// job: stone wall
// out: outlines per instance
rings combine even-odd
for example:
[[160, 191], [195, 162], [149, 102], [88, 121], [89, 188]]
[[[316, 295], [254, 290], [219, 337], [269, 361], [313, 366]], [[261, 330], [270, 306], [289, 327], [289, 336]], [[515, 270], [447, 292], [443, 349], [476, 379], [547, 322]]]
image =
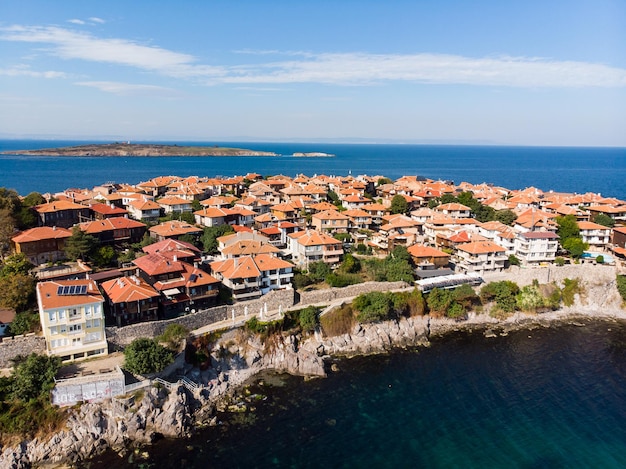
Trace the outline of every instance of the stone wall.
[[369, 282], [357, 284], [342, 288], [334, 288], [319, 290], [300, 292], [299, 304], [305, 305], [310, 304], [327, 304], [338, 299], [355, 297], [361, 294], [377, 291], [388, 291], [403, 288], [411, 286], [405, 282]]
[[134, 339], [144, 337], [151, 338], [161, 334], [169, 324], [180, 324], [189, 330], [194, 330], [213, 323], [233, 318], [237, 319], [258, 314], [261, 310], [276, 311], [280, 309], [285, 310], [294, 305], [294, 289], [289, 289], [272, 291], [259, 299], [237, 303], [233, 305], [224, 305], [198, 311], [194, 313], [169, 320], [142, 323], [121, 327], [112, 327], [106, 328], [107, 341], [114, 347], [123, 347], [131, 343]]
[[593, 284], [602, 283], [608, 284], [615, 281], [617, 272], [615, 267], [607, 265], [575, 264], [560, 266], [553, 265], [542, 267], [512, 267], [505, 272], [489, 274], [483, 276], [486, 283], [497, 281], [508, 280], [514, 281], [521, 287], [532, 284], [535, 279], [541, 284], [546, 284], [555, 281], [560, 283], [566, 278], [573, 279], [577, 278], [587, 283]]
[[12, 367], [11, 360], [20, 355], [26, 356], [32, 353], [42, 354], [46, 354], [45, 339], [41, 336], [35, 336], [33, 333], [26, 336], [17, 336], [13, 338], [9, 337], [4, 337], [0, 343], [0, 368], [8, 368]]

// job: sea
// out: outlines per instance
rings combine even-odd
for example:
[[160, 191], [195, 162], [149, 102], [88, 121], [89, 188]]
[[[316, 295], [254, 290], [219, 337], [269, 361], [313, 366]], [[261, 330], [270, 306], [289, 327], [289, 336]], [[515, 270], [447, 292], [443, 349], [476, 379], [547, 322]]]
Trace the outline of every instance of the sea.
[[122, 457], [110, 451], [81, 466], [89, 469], [132, 468], [462, 468], [473, 469], [498, 468], [626, 468], [626, 321], [584, 321], [575, 323], [511, 332], [487, 339], [481, 332], [455, 333], [433, 341], [431, 346], [381, 355], [338, 360], [338, 370], [325, 378], [311, 380], [285, 375], [264, 375], [257, 378], [250, 388], [253, 411], [220, 416], [219, 425], [201, 430], [189, 440], [163, 440]]
[[[214, 145], [274, 152], [281, 156], [251, 157], [52, 157], [0, 155], [0, 187], [13, 189], [24, 196], [30, 192], [53, 193], [70, 188], [88, 188], [108, 182], [135, 184], [160, 175], [193, 176], [232, 176], [255, 172], [263, 175], [312, 176], [320, 174], [340, 176], [368, 174], [374, 176], [378, 175], [396, 179], [406, 174], [454, 182], [486, 183], [513, 189], [535, 187], [545, 191], [580, 193], [591, 192], [626, 200], [626, 148], [536, 147], [389, 144], [276, 143], [260, 142], [176, 142], [151, 142], [152, 143], [175, 143], [179, 145]], [[91, 143], [113, 143], [60, 140], [0, 140], [0, 152], [59, 147]], [[292, 157], [295, 152], [320, 152], [336, 155], [333, 157]]]
[[[147, 458], [135, 453], [121, 457], [110, 451], [85, 463], [90, 469], [131, 468], [487, 468], [626, 468], [626, 322], [596, 321], [513, 332], [489, 339], [479, 332], [456, 333], [436, 340], [428, 347], [338, 361], [339, 370], [322, 379], [308, 380], [286, 375], [263, 374], [251, 383], [251, 392], [260, 398], [249, 404], [254, 411], [220, 416], [218, 425], [198, 431], [190, 440], [162, 440], [145, 449]], [[89, 157], [79, 158], [0, 155], [0, 187], [12, 188], [25, 195], [32, 191], [53, 193], [70, 188], [88, 188], [107, 182], [137, 183], [161, 175], [232, 176], [255, 172], [265, 175], [378, 175], [393, 178], [409, 175], [456, 182], [487, 183], [515, 190], [533, 186], [544, 191], [579, 193], [591, 192], [626, 200], [626, 148], [535, 147], [239, 142], [172, 142], [179, 144], [206, 144], [275, 152], [282, 156], [262, 157]], [[78, 141], [0, 140], [0, 151], [77, 145], [85, 142]], [[336, 155], [328, 158], [292, 157], [294, 152], [322, 152]]]

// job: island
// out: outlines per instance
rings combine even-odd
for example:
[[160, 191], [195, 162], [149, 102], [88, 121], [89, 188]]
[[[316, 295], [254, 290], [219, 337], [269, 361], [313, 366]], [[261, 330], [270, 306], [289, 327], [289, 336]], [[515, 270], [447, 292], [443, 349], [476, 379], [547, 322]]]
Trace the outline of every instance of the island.
[[171, 144], [127, 143], [117, 143], [89, 144], [66, 147], [31, 150], [14, 150], [2, 152], [2, 154], [17, 155], [50, 156], [70, 156], [74, 157], [97, 156], [152, 157], [171, 156], [279, 156], [276, 152], [259, 151], [247, 149], [212, 146], [192, 146]]
[[294, 157], [333, 157], [336, 155], [327, 153], [321, 152], [295, 152], [291, 155]]

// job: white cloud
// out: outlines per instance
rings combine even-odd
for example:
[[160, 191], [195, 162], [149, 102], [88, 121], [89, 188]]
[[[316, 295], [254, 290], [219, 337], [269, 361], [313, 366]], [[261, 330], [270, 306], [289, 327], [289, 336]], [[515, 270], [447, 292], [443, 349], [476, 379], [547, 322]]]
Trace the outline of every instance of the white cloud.
[[199, 64], [194, 56], [126, 39], [112, 38], [99, 38], [87, 33], [57, 27], [15, 26], [0, 28], [0, 40], [47, 44], [47, 52], [60, 58], [117, 64], [154, 72], [171, 77], [197, 79], [208, 85], [222, 84], [255, 85], [263, 86], [290, 83], [314, 83], [334, 85], [368, 85], [396, 81], [430, 84], [459, 84], [483, 86], [522, 87], [626, 87], [626, 69], [600, 64], [543, 58], [513, 57], [489, 57], [477, 58], [452, 55], [422, 53], [416, 54], [321, 53], [264, 51], [243, 50], [236, 53], [243, 54], [289, 56], [289, 60], [231, 66]]
[[22, 76], [36, 78], [47, 78], [51, 79], [56, 78], [66, 78], [67, 74], [63, 72], [53, 71], [36, 71], [32, 70], [25, 65], [8, 68], [0, 68], [0, 75], [3, 76], [17, 77]]
[[140, 84], [132, 84], [120, 82], [104, 81], [88, 81], [84, 82], [76, 82], [77, 85], [95, 88], [101, 91], [122, 96], [136, 96], [140, 95], [147, 96], [154, 96], [166, 98], [170, 98], [180, 96], [180, 92], [174, 89], [154, 85]]
[[103, 19], [96, 17], [89, 17], [88, 20], [94, 23], [103, 24], [107, 22]]
[[68, 22], [73, 24], [82, 25], [86, 24], [85, 21], [78, 19], [69, 19]]

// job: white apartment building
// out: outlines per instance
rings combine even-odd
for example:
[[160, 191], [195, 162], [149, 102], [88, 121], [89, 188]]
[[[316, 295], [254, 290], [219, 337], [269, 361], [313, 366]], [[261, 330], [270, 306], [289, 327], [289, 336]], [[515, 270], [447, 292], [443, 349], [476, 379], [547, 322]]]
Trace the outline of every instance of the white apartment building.
[[84, 359], [109, 354], [106, 340], [103, 308], [104, 300], [93, 280], [65, 280], [42, 282], [37, 285], [37, 296], [40, 320], [46, 343], [46, 351], [48, 355], [60, 356], [64, 362]]

